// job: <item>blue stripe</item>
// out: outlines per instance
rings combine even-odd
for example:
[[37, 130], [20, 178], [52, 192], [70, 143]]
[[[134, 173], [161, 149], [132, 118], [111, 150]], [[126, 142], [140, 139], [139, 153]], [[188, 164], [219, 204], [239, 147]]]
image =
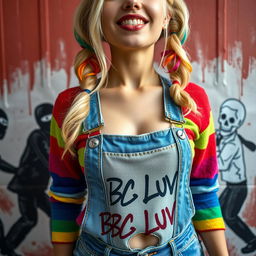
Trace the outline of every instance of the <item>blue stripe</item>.
[[210, 208], [214, 207], [219, 206], [219, 202], [218, 197], [216, 192], [209, 192], [211, 193], [197, 194], [193, 194], [194, 205], [195, 205], [196, 210]]
[[[81, 211], [82, 205], [73, 204], [69, 204], [66, 207], [60, 206], [60, 203], [55, 203], [51, 203], [51, 218], [54, 220], [68, 220], [73, 221], [77, 218]], [[66, 203], [62, 203], [63, 205]], [[57, 206], [55, 205], [57, 204]]]
[[211, 186], [192, 186], [190, 187], [191, 189], [192, 194], [209, 193], [210, 192], [217, 192], [219, 187], [219, 183], [217, 179], [216, 182]]
[[51, 190], [55, 192], [66, 193], [70, 193], [74, 194], [77, 193], [81, 193], [85, 191], [87, 186], [84, 178], [79, 179], [67, 178], [61, 177], [56, 174], [52, 173], [51, 172], [52, 179], [53, 179], [51, 187]]
[[218, 179], [218, 173], [217, 175], [216, 173], [214, 177], [210, 179], [211, 178], [197, 179], [191, 178], [190, 182], [190, 186], [198, 186], [202, 185], [207, 186], [211, 186], [216, 183], [217, 177]]

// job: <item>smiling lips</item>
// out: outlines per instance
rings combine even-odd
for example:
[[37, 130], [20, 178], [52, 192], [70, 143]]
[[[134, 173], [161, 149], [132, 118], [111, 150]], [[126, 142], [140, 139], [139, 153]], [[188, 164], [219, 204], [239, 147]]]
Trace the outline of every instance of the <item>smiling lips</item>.
[[148, 20], [144, 17], [140, 15], [126, 15], [117, 21], [117, 23], [122, 29], [130, 31], [137, 31], [143, 28], [148, 22]]

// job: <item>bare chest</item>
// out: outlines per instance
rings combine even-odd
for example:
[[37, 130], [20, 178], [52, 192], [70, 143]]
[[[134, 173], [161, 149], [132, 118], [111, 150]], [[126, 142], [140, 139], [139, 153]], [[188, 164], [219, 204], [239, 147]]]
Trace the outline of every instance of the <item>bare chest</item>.
[[121, 93], [112, 92], [108, 89], [102, 89], [100, 92], [100, 97], [101, 109], [104, 121], [104, 127], [100, 130], [104, 134], [127, 135], [136, 135], [167, 129], [170, 127], [170, 123], [164, 119], [164, 107], [162, 87], [159, 86], [148, 90], [145, 92], [134, 92], [129, 95]]

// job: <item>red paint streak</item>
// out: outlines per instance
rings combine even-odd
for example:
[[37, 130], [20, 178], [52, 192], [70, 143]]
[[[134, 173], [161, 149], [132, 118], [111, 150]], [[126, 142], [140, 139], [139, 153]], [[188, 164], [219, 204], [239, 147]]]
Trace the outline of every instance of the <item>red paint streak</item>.
[[[50, 63], [50, 33], [49, 14], [49, 1], [47, 0], [44, 1], [40, 0], [39, 11], [39, 22], [40, 28], [39, 26], [40, 32], [40, 44], [41, 50], [40, 55], [41, 59], [45, 58], [47, 64]], [[45, 76], [47, 80], [47, 82], [49, 82], [49, 78], [47, 75], [45, 70], [43, 70], [42, 69], [42, 74], [41, 72], [42, 77]], [[46, 67], [43, 67], [43, 69], [45, 69]], [[46, 66], [49, 67], [48, 65]]]
[[64, 5], [61, 0], [56, 0], [22, 1], [21, 5], [19, 0], [10, 0], [6, 1], [0, 0], [0, 10], [1, 24], [0, 31], [1, 35], [0, 46], [1, 57], [0, 80], [0, 92], [2, 96], [4, 91], [3, 84], [3, 80], [7, 78], [8, 86], [8, 94], [12, 93], [12, 86], [20, 69], [22, 75], [29, 74], [29, 83], [22, 86], [27, 89], [28, 105], [30, 115], [33, 108], [31, 98], [31, 91], [33, 91], [35, 84], [35, 66], [40, 61], [45, 60], [47, 64], [41, 66], [41, 83], [45, 86], [50, 86], [50, 76], [52, 71], [58, 71], [63, 68], [67, 73], [68, 79], [66, 86], [70, 87], [70, 71], [75, 56], [80, 49], [73, 36], [73, 19], [74, 11], [80, 0], [67, 1]]
[[[24, 0], [21, 5], [20, 0], [10, 0], [6, 1], [0, 0], [0, 16], [1, 22], [0, 31], [1, 35], [0, 46], [1, 58], [0, 79], [0, 92], [3, 96], [3, 80], [7, 78], [8, 84], [8, 94], [12, 93], [12, 85], [17, 76], [19, 68], [23, 75], [28, 73], [30, 78], [29, 84], [22, 87], [28, 89], [28, 104], [29, 112], [32, 113], [31, 96], [31, 92], [34, 88], [35, 84], [34, 69], [35, 64], [42, 60], [46, 61], [45, 65], [41, 65], [41, 83], [45, 86], [50, 85], [50, 72], [64, 69], [68, 77], [66, 87], [70, 87], [70, 70], [75, 56], [80, 49], [73, 36], [73, 20], [74, 10], [81, 0], [66, 1], [64, 5], [61, 0], [44, 0], [32, 1]], [[245, 5], [244, 0], [214, 0], [210, 1], [200, 0], [195, 1], [191, 0], [186, 0], [190, 10], [191, 24], [191, 34], [185, 47], [191, 56], [191, 60], [201, 62], [203, 74], [202, 80], [204, 80], [205, 69], [208, 67], [209, 62], [219, 57], [222, 64], [222, 70], [224, 70], [224, 59], [229, 65], [241, 67], [241, 70], [240, 93], [243, 94], [243, 79], [247, 78], [251, 69], [252, 57], [256, 57], [255, 36], [256, 38], [256, 20], [255, 16], [256, 0], [247, 0]], [[237, 47], [237, 42], [241, 43], [242, 59], [235, 59], [231, 50]], [[158, 61], [160, 53], [163, 49], [163, 44], [160, 43], [157, 47], [157, 52], [156, 54]], [[211, 15], [205, 10], [210, 10]], [[214, 69], [218, 71], [217, 67], [219, 62]], [[52, 70], [47, 72], [47, 68]]]
[[45, 243], [38, 244], [37, 242], [33, 242], [32, 241], [31, 246], [24, 247], [21, 249], [22, 253], [26, 256], [53, 256], [53, 248], [49, 245]]
[[[68, 1], [63, 4], [63, 2], [59, 0], [49, 1], [49, 16], [50, 38], [50, 55], [49, 57], [50, 61], [51, 69], [57, 71], [63, 69], [67, 72], [68, 80], [66, 86], [69, 87], [70, 85], [70, 69], [73, 64], [74, 57], [80, 49], [74, 38], [73, 33], [73, 18], [75, 9], [81, 1], [78, 0]], [[61, 43], [63, 43], [64, 50], [61, 52]]]
[[[7, 79], [6, 64], [5, 50], [4, 33], [4, 28], [3, 11], [3, 0], [0, 0], [0, 48], [1, 56], [2, 56], [0, 60], [1, 66], [2, 68], [0, 70], [0, 79], [2, 76], [2, 81]], [[1, 87], [0, 90], [1, 94], [3, 94], [3, 87]]]
[[[224, 60], [226, 60], [228, 55], [227, 54], [227, 47], [228, 49], [227, 44], [227, 0], [224, 0], [223, 3], [223, 48], [222, 65], [222, 72], [225, 72], [224, 65]], [[221, 10], [220, 8], [219, 10]], [[220, 27], [219, 28], [220, 30]], [[221, 55], [221, 52], [220, 53]]]
[[[187, 47], [193, 61], [200, 61], [203, 68], [211, 61], [220, 56], [222, 63], [222, 71], [224, 71], [224, 60], [228, 62], [229, 65], [241, 67], [241, 76], [244, 80], [248, 77], [250, 70], [250, 63], [252, 63], [252, 57], [256, 58], [256, 45], [255, 41], [256, 27], [256, 19], [255, 12], [256, 4], [255, 0], [248, 0], [245, 5], [244, 0], [217, 0], [211, 1], [197, 0], [196, 2], [192, 0], [186, 0], [190, 11], [191, 23], [191, 32]], [[236, 48], [237, 42], [241, 42], [242, 60], [235, 59], [230, 50]], [[201, 47], [203, 60], [200, 60], [197, 49]], [[243, 93], [243, 85], [242, 80], [239, 83], [241, 95]], [[204, 10], [210, 10], [211, 14]]]
[[8, 213], [10, 216], [12, 213], [12, 211], [11, 211], [14, 206], [14, 205], [7, 193], [6, 194], [5, 190], [0, 188], [0, 208], [2, 211], [3, 212]]
[[256, 220], [255, 222], [256, 216], [255, 212], [256, 204], [256, 176], [254, 179], [254, 185], [252, 187], [251, 193], [249, 195], [246, 205], [242, 214], [248, 225], [252, 227], [256, 227]]

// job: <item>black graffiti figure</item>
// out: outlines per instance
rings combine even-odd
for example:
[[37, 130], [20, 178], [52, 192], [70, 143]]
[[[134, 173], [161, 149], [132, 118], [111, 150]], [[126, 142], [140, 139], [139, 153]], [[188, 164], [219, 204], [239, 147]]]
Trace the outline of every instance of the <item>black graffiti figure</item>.
[[18, 194], [18, 203], [21, 216], [13, 225], [6, 236], [6, 251], [3, 252], [8, 255], [15, 255], [14, 250], [25, 238], [31, 230], [37, 223], [38, 214], [36, 209], [39, 208], [49, 216], [50, 216], [50, 206], [48, 201], [48, 197], [45, 191], [48, 185], [49, 176], [48, 171], [49, 140], [50, 123], [52, 112], [52, 105], [47, 103], [36, 106], [35, 113], [36, 121], [40, 128], [32, 131], [27, 140], [26, 146], [21, 157], [18, 169], [16, 173], [8, 185], [8, 189]]
[[[8, 126], [8, 119], [7, 115], [3, 109], [0, 109], [0, 140], [3, 140], [5, 136]], [[17, 168], [16, 168], [12, 165], [1, 158], [1, 155], [0, 157], [0, 170], [5, 172], [13, 174], [16, 172]], [[4, 233], [4, 227], [3, 223], [0, 218], [0, 250], [1, 252], [5, 250], [6, 246], [5, 244]]]
[[241, 249], [242, 253], [250, 253], [256, 250], [256, 237], [244, 221], [239, 217], [239, 213], [246, 199], [248, 191], [247, 186], [246, 168], [244, 154], [244, 146], [246, 146], [249, 150], [254, 151], [256, 150], [256, 145], [252, 142], [245, 139], [238, 133], [238, 129], [243, 125], [246, 115], [246, 109], [243, 103], [239, 100], [230, 98], [221, 105], [218, 123], [219, 121], [219, 130], [217, 130], [217, 142], [218, 162], [222, 180], [226, 182], [226, 187], [220, 196], [220, 201], [225, 222], [235, 234], [243, 240], [247, 245]]
[[[4, 110], [0, 109], [0, 140], [2, 140], [5, 136], [8, 126], [8, 119], [7, 115]], [[1, 155], [0, 158], [0, 170], [4, 171], [5, 172], [10, 173], [12, 174], [16, 172], [16, 168], [12, 165], [1, 158]]]

